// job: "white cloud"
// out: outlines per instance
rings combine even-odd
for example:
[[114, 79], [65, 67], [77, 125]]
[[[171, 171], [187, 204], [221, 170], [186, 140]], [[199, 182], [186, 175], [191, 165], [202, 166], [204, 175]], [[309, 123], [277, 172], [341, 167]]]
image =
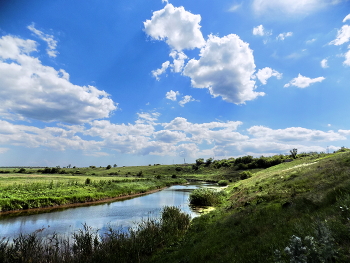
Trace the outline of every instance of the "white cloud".
[[268, 67], [266, 67], [264, 68], [259, 70], [256, 74], [256, 76], [263, 85], [266, 85], [267, 81], [270, 77], [274, 76], [278, 79], [281, 79], [282, 77], [282, 73], [279, 73], [279, 72]]
[[184, 107], [185, 104], [192, 101], [197, 101], [190, 95], [185, 95], [181, 101], [179, 101], [179, 105], [182, 107]]
[[92, 151], [99, 151], [102, 145], [102, 142], [91, 140], [84, 140], [76, 134], [81, 132], [85, 129], [81, 126], [54, 127], [39, 128], [32, 126], [20, 125], [16, 125], [9, 122], [0, 120], [0, 144], [26, 147], [31, 148], [44, 147], [55, 150], [60, 150], [62, 151], [68, 149]]
[[333, 141], [344, 140], [347, 138], [340, 134], [333, 131], [324, 132], [319, 130], [312, 130], [300, 127], [292, 127], [284, 129], [280, 129], [274, 130], [267, 127], [261, 126], [253, 126], [247, 130], [251, 135], [257, 138], [264, 138], [264, 140], [269, 141], [289, 142], [294, 141]]
[[159, 81], [160, 77], [159, 79], [159, 75], [163, 74], [166, 70], [169, 67], [170, 63], [171, 62], [167, 61], [163, 63], [162, 62], [162, 67], [159, 69], [157, 69], [152, 71], [152, 75]]
[[182, 72], [185, 62], [185, 61], [188, 57], [182, 52], [178, 52], [175, 50], [173, 50], [170, 54], [170, 55], [173, 59], [173, 64], [171, 65], [173, 69], [174, 72]]
[[240, 7], [241, 9], [242, 4], [234, 4], [236, 5], [232, 5], [229, 9], [228, 11], [231, 12], [236, 12]]
[[196, 88], [208, 88], [211, 94], [215, 97], [220, 96], [226, 101], [237, 104], [241, 104], [254, 99], [259, 96], [263, 96], [264, 92], [255, 92], [255, 81], [251, 79], [255, 70], [255, 66], [253, 52], [249, 47], [249, 43], [243, 42], [236, 34], [231, 34], [220, 38], [210, 34], [206, 44], [201, 50], [199, 60], [191, 59], [184, 68], [183, 75], [190, 77], [192, 86]]
[[308, 40], [307, 39], [306, 44], [310, 44], [316, 41], [316, 39], [314, 38], [310, 40]]
[[286, 14], [290, 15], [295, 14], [301, 15], [310, 13], [326, 7], [331, 4], [335, 4], [330, 1], [312, 0], [254, 0], [252, 6], [254, 11], [258, 14], [264, 14], [268, 15], [275, 14]]
[[94, 119], [109, 117], [112, 111], [117, 108], [116, 104], [109, 98], [109, 94], [92, 86], [80, 86], [72, 84], [69, 80], [69, 74], [62, 69], [58, 71], [51, 67], [42, 65], [41, 61], [37, 58], [29, 55], [31, 52], [36, 51], [36, 42], [31, 40], [25, 40], [11, 36], [3, 36], [0, 40], [0, 113], [4, 118], [31, 119], [35, 119], [43, 121], [60, 121], [70, 123], [79, 123], [88, 121]]
[[176, 96], [181, 94], [177, 91], [176, 92], [172, 90], [170, 90], [170, 91], [166, 93], [166, 98], [170, 100], [175, 101], [177, 100]]
[[281, 33], [275, 38], [278, 40], [283, 40], [287, 37], [290, 37], [294, 34], [291, 32], [287, 32], [285, 33]]
[[264, 25], [260, 25], [256, 27], [252, 30], [253, 35], [265, 36], [263, 35], [268, 36], [272, 35], [272, 32], [270, 31], [266, 31], [264, 27], [262, 26]]
[[48, 55], [51, 57], [56, 57], [58, 53], [56, 49], [57, 45], [57, 41], [55, 40], [53, 35], [46, 34], [39, 30], [34, 27], [34, 23], [27, 27], [30, 31], [31, 31], [42, 40], [46, 42], [48, 46], [46, 50]]
[[350, 14], [348, 14], [343, 20], [343, 22], [347, 22], [345, 21], [350, 20]]
[[167, 44], [176, 50], [180, 51], [184, 49], [191, 49], [198, 48], [202, 47], [205, 43], [205, 41], [200, 30], [201, 15], [195, 15], [187, 11], [182, 7], [175, 7], [171, 4], [168, 4], [161, 10], [153, 12], [151, 20], [146, 20], [144, 23], [145, 32], [154, 39], [159, 40], [165, 40]]
[[349, 41], [350, 39], [350, 27], [349, 25], [345, 25], [339, 30], [338, 30], [337, 34], [337, 38], [329, 43], [330, 44], [337, 45], [341, 45]]
[[342, 63], [345, 65], [350, 66], [350, 49], [349, 52], [348, 50], [346, 54], [345, 52], [345, 58], [346, 58], [344, 62]]
[[322, 82], [325, 78], [324, 77], [320, 77], [312, 79], [301, 75], [300, 73], [298, 76], [298, 77], [295, 78], [288, 83], [283, 86], [286, 87], [295, 86], [301, 88], [305, 88], [309, 86], [314, 83], [318, 82]]
[[329, 67], [328, 64], [328, 60], [327, 59], [323, 59], [320, 63], [322, 68], [328, 68]]
[[253, 28], [253, 35], [265, 36], [263, 35], [265, 34], [263, 25], [259, 25], [259, 26]]

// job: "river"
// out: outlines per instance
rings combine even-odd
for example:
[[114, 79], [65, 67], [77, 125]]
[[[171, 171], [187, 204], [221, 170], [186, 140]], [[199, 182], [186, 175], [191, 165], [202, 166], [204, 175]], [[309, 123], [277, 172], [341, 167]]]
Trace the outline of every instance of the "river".
[[174, 206], [178, 207], [184, 212], [190, 214], [192, 218], [198, 216], [198, 212], [194, 211], [189, 205], [189, 195], [192, 190], [206, 185], [201, 184], [197, 185], [176, 185], [157, 192], [124, 200], [120, 200], [108, 203], [63, 209], [56, 211], [25, 215], [4, 215], [0, 216], [0, 240], [4, 237], [12, 239], [20, 234], [27, 234], [42, 229], [38, 235], [41, 236], [49, 236], [55, 233], [63, 237], [69, 237], [76, 231], [83, 228], [84, 223], [94, 229], [99, 229], [101, 233], [105, 233], [109, 226], [125, 231], [143, 219], [159, 217], [161, 210], [164, 206]]

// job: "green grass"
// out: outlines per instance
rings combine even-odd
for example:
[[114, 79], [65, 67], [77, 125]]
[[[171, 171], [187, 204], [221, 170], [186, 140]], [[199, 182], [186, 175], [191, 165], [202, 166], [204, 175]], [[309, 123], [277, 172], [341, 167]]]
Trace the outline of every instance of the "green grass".
[[[190, 228], [181, 243], [176, 247], [166, 249], [154, 256], [152, 262], [275, 262], [274, 250], [282, 251], [282, 258], [280, 262], [290, 262], [290, 256], [283, 252], [286, 247], [290, 245], [292, 236], [297, 236], [305, 243], [308, 237], [313, 237], [320, 253], [328, 253], [329, 258], [323, 262], [350, 262], [350, 153], [346, 152], [324, 156], [317, 158], [312, 157], [297, 160], [289, 163], [285, 163], [257, 172], [250, 178], [231, 184], [227, 189], [229, 197], [225, 203], [214, 211], [193, 220]], [[324, 247], [324, 234], [319, 234], [320, 225], [329, 231], [334, 249], [327, 252]], [[313, 262], [322, 262], [315, 259]]]
[[[200, 166], [195, 169], [190, 165], [182, 165], [113, 168], [108, 170], [104, 168], [80, 169], [79, 174], [73, 173], [69, 175], [47, 175], [48, 177], [28, 179], [28, 174], [0, 174], [9, 177], [23, 176], [21, 180], [37, 180], [51, 186], [50, 176], [59, 178], [53, 184], [65, 185], [62, 189], [76, 190], [76, 201], [79, 201], [78, 188], [85, 193], [99, 192], [95, 189], [101, 189], [101, 193], [106, 193], [110, 184], [120, 187], [125, 184], [124, 190], [135, 189], [137, 184], [143, 185], [154, 182], [163, 183], [169, 180], [175, 174], [177, 180], [190, 180], [227, 181], [226, 196], [215, 210], [192, 220], [189, 229], [176, 240], [146, 253], [145, 257], [137, 259], [141, 262], [292, 262], [301, 262], [300, 258], [304, 257], [313, 262], [350, 262], [350, 151], [345, 151], [332, 154], [322, 154], [304, 155], [290, 162], [286, 162], [266, 169], [250, 169], [251, 177], [241, 180], [242, 171], [234, 167], [225, 167], [217, 168]], [[16, 178], [12, 178], [12, 183], [0, 185], [1, 189], [15, 189]], [[15, 190], [24, 194], [23, 190], [26, 184]], [[295, 252], [298, 246], [305, 248], [303, 252]], [[90, 184], [85, 184], [87, 178], [91, 179]], [[32, 181], [33, 190], [37, 181]], [[99, 185], [98, 177], [104, 182]], [[109, 184], [107, 180], [118, 181]], [[142, 177], [137, 176], [142, 170]], [[41, 193], [37, 188], [34, 192]], [[276, 257], [279, 251], [280, 258]]]
[[165, 178], [161, 180], [148, 178], [122, 177], [94, 177], [57, 175], [34, 175], [30, 174], [26, 176], [25, 175], [1, 175], [0, 192], [0, 211], [6, 211], [46, 207], [69, 204], [89, 202], [94, 201], [146, 192], [175, 184], [184, 183], [184, 179], [179, 179]]

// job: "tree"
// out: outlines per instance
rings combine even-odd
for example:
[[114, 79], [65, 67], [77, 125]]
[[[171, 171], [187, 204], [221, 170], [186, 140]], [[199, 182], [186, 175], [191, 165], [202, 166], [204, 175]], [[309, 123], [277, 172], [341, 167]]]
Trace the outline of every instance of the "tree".
[[292, 150], [290, 150], [291, 155], [293, 159], [296, 159], [297, 155], [297, 149], [295, 148]]
[[204, 159], [203, 158], [200, 158], [196, 159], [196, 165], [199, 166], [203, 164], [204, 163]]
[[107, 169], [111, 169], [111, 165], [109, 165], [105, 168]]
[[208, 158], [205, 163], [206, 168], [207, 167], [211, 165], [213, 161], [213, 158]]
[[114, 164], [113, 167], [116, 168], [117, 166], [117, 164]]

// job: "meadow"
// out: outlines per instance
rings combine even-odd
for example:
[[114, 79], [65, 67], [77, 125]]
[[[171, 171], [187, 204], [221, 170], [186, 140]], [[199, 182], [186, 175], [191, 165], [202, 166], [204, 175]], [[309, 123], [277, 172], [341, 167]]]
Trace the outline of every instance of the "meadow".
[[[105, 182], [109, 180], [121, 180], [115, 184], [129, 183], [141, 183], [157, 181], [165, 183], [174, 180], [204, 180], [215, 181], [227, 186], [224, 193], [214, 193], [208, 190], [193, 192], [190, 198], [194, 203], [215, 205], [215, 209], [187, 223], [184, 215], [172, 207], [166, 219], [167, 225], [173, 230], [162, 232], [163, 222], [150, 219], [139, 226], [139, 231], [126, 236], [112, 229], [107, 236], [98, 234], [89, 228], [84, 229], [74, 237], [74, 242], [70, 244], [63, 240], [40, 240], [34, 235], [22, 236], [11, 243], [5, 240], [0, 243], [0, 258], [3, 257], [3, 262], [10, 262], [11, 251], [16, 251], [17, 258], [25, 258], [30, 248], [34, 256], [41, 253], [43, 257], [37, 258], [35, 262], [98, 262], [97, 257], [103, 255], [106, 262], [279, 262], [350, 262], [350, 152], [346, 147], [332, 154], [318, 153], [298, 154], [292, 160], [290, 156], [282, 156], [254, 158], [250, 157], [215, 161], [198, 159], [195, 164], [187, 165], [112, 168], [107, 171], [103, 168], [96, 168], [96, 172], [87, 167], [83, 175], [68, 175], [65, 182], [58, 179], [57, 183], [68, 184], [79, 178], [78, 184], [87, 189], [94, 184], [99, 185], [98, 177]], [[12, 183], [0, 187], [13, 187]], [[92, 178], [87, 185], [86, 178]], [[117, 175], [108, 175], [116, 171]], [[30, 262], [19, 260], [15, 262]], [[13, 179], [16, 184], [20, 182]]]

